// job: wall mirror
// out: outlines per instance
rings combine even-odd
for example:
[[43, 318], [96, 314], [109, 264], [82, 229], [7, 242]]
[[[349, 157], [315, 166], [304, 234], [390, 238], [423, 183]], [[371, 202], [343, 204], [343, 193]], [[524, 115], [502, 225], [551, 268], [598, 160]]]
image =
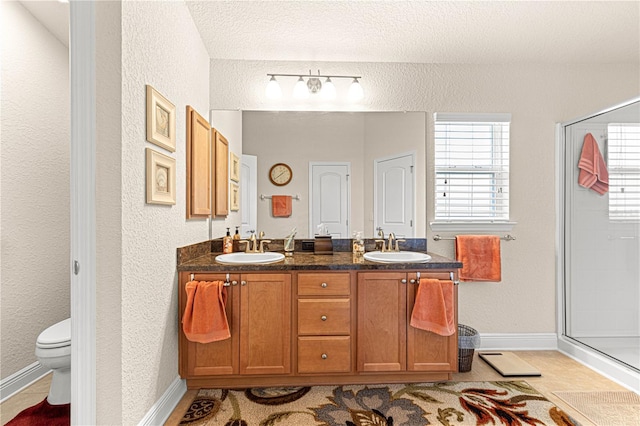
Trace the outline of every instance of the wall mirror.
[[[297, 238], [306, 238], [315, 234], [315, 222], [310, 218], [331, 216], [327, 221], [348, 217], [348, 229], [340, 234], [330, 227], [329, 232], [337, 238], [351, 238], [352, 232], [361, 231], [367, 239], [377, 234], [376, 225], [381, 224], [386, 236], [391, 231], [407, 237], [426, 238], [426, 112], [298, 112], [242, 111], [242, 154], [255, 156], [257, 166], [257, 230], [264, 230], [271, 238], [282, 238], [295, 227], [298, 231]], [[327, 199], [343, 190], [337, 180], [319, 190], [317, 181], [323, 179], [316, 176], [327, 170], [329, 175], [348, 174], [347, 212], [341, 211]], [[272, 166], [278, 163], [288, 164], [294, 174], [287, 185], [277, 186], [270, 181], [268, 174]], [[272, 195], [289, 195], [300, 198], [292, 200], [291, 215], [287, 217], [274, 217], [272, 210]], [[411, 230], [406, 232], [394, 229], [395, 223], [410, 221]], [[398, 161], [411, 173], [396, 172]], [[348, 167], [333, 172], [332, 165]]]

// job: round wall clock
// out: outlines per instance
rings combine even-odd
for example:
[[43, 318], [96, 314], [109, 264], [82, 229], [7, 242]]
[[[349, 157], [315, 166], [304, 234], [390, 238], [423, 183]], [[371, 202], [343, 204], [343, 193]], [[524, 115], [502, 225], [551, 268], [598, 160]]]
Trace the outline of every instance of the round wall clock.
[[292, 169], [287, 164], [283, 163], [275, 163], [271, 168], [269, 172], [269, 176], [270, 180], [274, 185], [281, 186], [287, 185], [291, 181], [292, 177]]

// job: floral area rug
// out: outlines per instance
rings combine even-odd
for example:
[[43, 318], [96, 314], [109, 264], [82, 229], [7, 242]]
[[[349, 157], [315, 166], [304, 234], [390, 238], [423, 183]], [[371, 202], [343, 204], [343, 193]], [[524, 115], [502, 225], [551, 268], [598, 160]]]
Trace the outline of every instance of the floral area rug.
[[524, 381], [498, 381], [494, 382], [447, 382], [412, 384], [328, 386], [269, 388], [254, 388], [238, 390], [201, 389], [180, 424], [189, 425], [260, 426], [305, 426], [309, 425], [342, 426], [495, 425], [549, 425], [570, 426], [579, 424]]

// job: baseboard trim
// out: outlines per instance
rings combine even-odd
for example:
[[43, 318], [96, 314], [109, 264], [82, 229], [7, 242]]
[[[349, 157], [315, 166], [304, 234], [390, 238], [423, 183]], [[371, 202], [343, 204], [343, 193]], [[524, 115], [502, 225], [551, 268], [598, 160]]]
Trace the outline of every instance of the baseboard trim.
[[559, 339], [559, 351], [580, 363], [604, 376], [626, 388], [640, 395], [640, 376], [630, 368], [625, 367], [603, 355], [561, 336]]
[[138, 425], [141, 426], [163, 425], [170, 416], [175, 408], [183, 397], [187, 390], [186, 381], [177, 376], [161, 397], [151, 408], [140, 422]]
[[43, 366], [37, 361], [0, 381], [0, 402], [3, 402], [22, 390], [36, 381], [40, 379], [50, 372], [51, 370]]
[[480, 333], [481, 345], [479, 349], [484, 350], [558, 350], [558, 335], [554, 333]]

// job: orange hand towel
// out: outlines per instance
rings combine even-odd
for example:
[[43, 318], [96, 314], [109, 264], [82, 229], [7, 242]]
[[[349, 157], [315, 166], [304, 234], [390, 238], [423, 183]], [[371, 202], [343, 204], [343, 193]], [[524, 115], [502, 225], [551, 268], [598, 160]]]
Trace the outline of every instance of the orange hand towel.
[[227, 296], [226, 289], [222, 281], [209, 282], [203, 281], [191, 281], [186, 284], [187, 299], [185, 311], [182, 320], [183, 330], [188, 340], [201, 343], [208, 343], [226, 339], [230, 337], [230, 332], [226, 314], [226, 300]]
[[456, 238], [455, 250], [456, 248], [456, 259], [464, 264], [458, 275], [461, 281], [484, 281], [501, 282], [501, 267], [500, 238], [496, 236], [484, 235], [458, 235]]
[[456, 330], [456, 326], [454, 322], [454, 291], [453, 282], [449, 280], [427, 279], [421, 279], [417, 292], [415, 302], [411, 316], [410, 325], [414, 327], [435, 333], [444, 336], [451, 336]]
[[292, 197], [288, 195], [272, 195], [272, 213], [273, 217], [287, 217], [291, 216], [292, 212]]
[[578, 166], [580, 170], [578, 178], [579, 185], [593, 190], [602, 195], [608, 191], [609, 187], [609, 178], [606, 164], [600, 152], [597, 142], [590, 132], [584, 138], [582, 151]]

